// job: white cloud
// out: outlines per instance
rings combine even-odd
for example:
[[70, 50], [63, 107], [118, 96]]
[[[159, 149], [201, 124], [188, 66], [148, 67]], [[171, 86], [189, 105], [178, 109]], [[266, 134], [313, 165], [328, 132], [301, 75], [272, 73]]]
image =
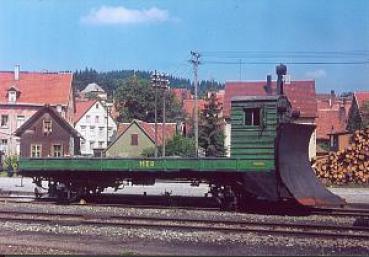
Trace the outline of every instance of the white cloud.
[[326, 71], [322, 69], [318, 69], [318, 70], [306, 72], [305, 74], [305, 78], [306, 77], [310, 79], [317, 79], [322, 78], [327, 76], [327, 75]]
[[170, 18], [169, 14], [167, 10], [156, 8], [158, 7], [153, 7], [149, 9], [137, 10], [139, 9], [129, 9], [123, 6], [119, 6], [115, 7], [111, 6], [103, 6], [98, 9], [94, 9], [90, 10], [89, 14], [81, 18], [81, 22], [86, 24], [99, 25], [118, 25], [144, 23], [158, 23], [168, 21]]

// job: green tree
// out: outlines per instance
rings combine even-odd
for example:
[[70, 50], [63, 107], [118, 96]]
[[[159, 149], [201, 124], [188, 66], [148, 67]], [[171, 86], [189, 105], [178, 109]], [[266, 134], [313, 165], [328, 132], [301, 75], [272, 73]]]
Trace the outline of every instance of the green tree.
[[220, 116], [222, 109], [214, 93], [211, 93], [210, 97], [206, 99], [208, 104], [205, 104], [205, 108], [200, 116], [199, 129], [199, 145], [203, 148], [205, 152], [205, 156], [211, 156], [216, 157], [225, 155], [224, 140], [225, 137], [224, 132], [223, 120]]
[[17, 172], [18, 162], [18, 157], [14, 155], [15, 156], [9, 156], [5, 157], [3, 165], [3, 169], [6, 171], [8, 176], [11, 177]]
[[[176, 156], [187, 157], [191, 157], [195, 156], [195, 144], [193, 139], [191, 138], [187, 138], [181, 135], [177, 134], [173, 137], [173, 138], [166, 143], [166, 156]], [[154, 149], [152, 146], [151, 148], [147, 148], [143, 151], [142, 155], [148, 157], [153, 157], [154, 155]], [[162, 148], [160, 145], [158, 151], [160, 157]]]
[[[119, 121], [130, 122], [134, 119], [139, 119], [148, 122], [154, 122], [155, 118], [155, 91], [150, 84], [150, 81], [146, 79], [140, 79], [135, 76], [125, 80], [117, 81], [118, 87], [115, 94], [116, 106], [120, 114], [118, 118]], [[175, 122], [175, 119], [182, 116], [180, 105], [175, 99], [174, 95], [169, 92], [166, 92], [166, 122]], [[162, 122], [163, 94], [164, 96], [163, 90], [158, 89], [157, 108], [158, 122]]]
[[347, 128], [348, 131], [353, 132], [356, 130], [366, 128], [369, 124], [369, 101], [367, 101], [363, 103], [363, 105], [359, 108], [361, 109], [357, 108], [357, 105], [353, 104], [349, 110], [349, 114]]

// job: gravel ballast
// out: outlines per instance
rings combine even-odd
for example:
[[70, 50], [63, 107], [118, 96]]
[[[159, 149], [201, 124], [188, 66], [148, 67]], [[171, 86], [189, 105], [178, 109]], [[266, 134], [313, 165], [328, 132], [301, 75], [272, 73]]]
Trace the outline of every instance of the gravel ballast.
[[[80, 225], [76, 226], [52, 224], [26, 224], [17, 222], [4, 221], [0, 223], [0, 249], [2, 253], [9, 254], [25, 253], [30, 254], [41, 254], [45, 253], [58, 254], [137, 254], [204, 255], [343, 255], [367, 255], [369, 251], [369, 242], [361, 240], [307, 238], [269, 235], [261, 235], [253, 233], [230, 233], [207, 231], [184, 231], [165, 229], [130, 228]], [[341, 224], [352, 224], [354, 218], [344, 217], [339, 218], [327, 216], [278, 216], [209, 211], [194, 211], [178, 209], [146, 209], [80, 206], [70, 206], [31, 204], [21, 204], [8, 203], [0, 204], [0, 208], [5, 211], [18, 210], [54, 213], [76, 213], [90, 215], [103, 215], [193, 218], [213, 220], [239, 220], [250, 221], [310, 223]]]

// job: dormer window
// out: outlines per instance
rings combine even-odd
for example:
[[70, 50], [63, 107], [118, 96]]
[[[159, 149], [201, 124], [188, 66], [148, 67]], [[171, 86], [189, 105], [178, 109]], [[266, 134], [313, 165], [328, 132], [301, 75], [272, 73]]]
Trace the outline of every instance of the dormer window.
[[16, 101], [17, 96], [17, 92], [15, 91], [8, 91], [8, 101], [12, 103], [15, 103]]
[[12, 85], [12, 87], [11, 85], [7, 91], [8, 101], [10, 103], [15, 103], [17, 99], [20, 95], [21, 92], [20, 91], [15, 85]]

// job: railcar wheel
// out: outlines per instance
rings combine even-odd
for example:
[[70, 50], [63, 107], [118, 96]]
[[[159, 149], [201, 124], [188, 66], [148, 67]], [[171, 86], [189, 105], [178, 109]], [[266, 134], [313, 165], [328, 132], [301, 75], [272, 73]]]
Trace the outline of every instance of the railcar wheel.
[[39, 191], [37, 187], [35, 187], [34, 190], [35, 198], [37, 199], [41, 198], [41, 194], [42, 195]]
[[225, 211], [233, 211], [237, 210], [238, 206], [238, 200], [236, 195], [232, 188], [228, 185], [224, 186], [212, 185], [210, 191], [210, 192], [214, 198], [215, 198], [219, 205], [220, 210]]

